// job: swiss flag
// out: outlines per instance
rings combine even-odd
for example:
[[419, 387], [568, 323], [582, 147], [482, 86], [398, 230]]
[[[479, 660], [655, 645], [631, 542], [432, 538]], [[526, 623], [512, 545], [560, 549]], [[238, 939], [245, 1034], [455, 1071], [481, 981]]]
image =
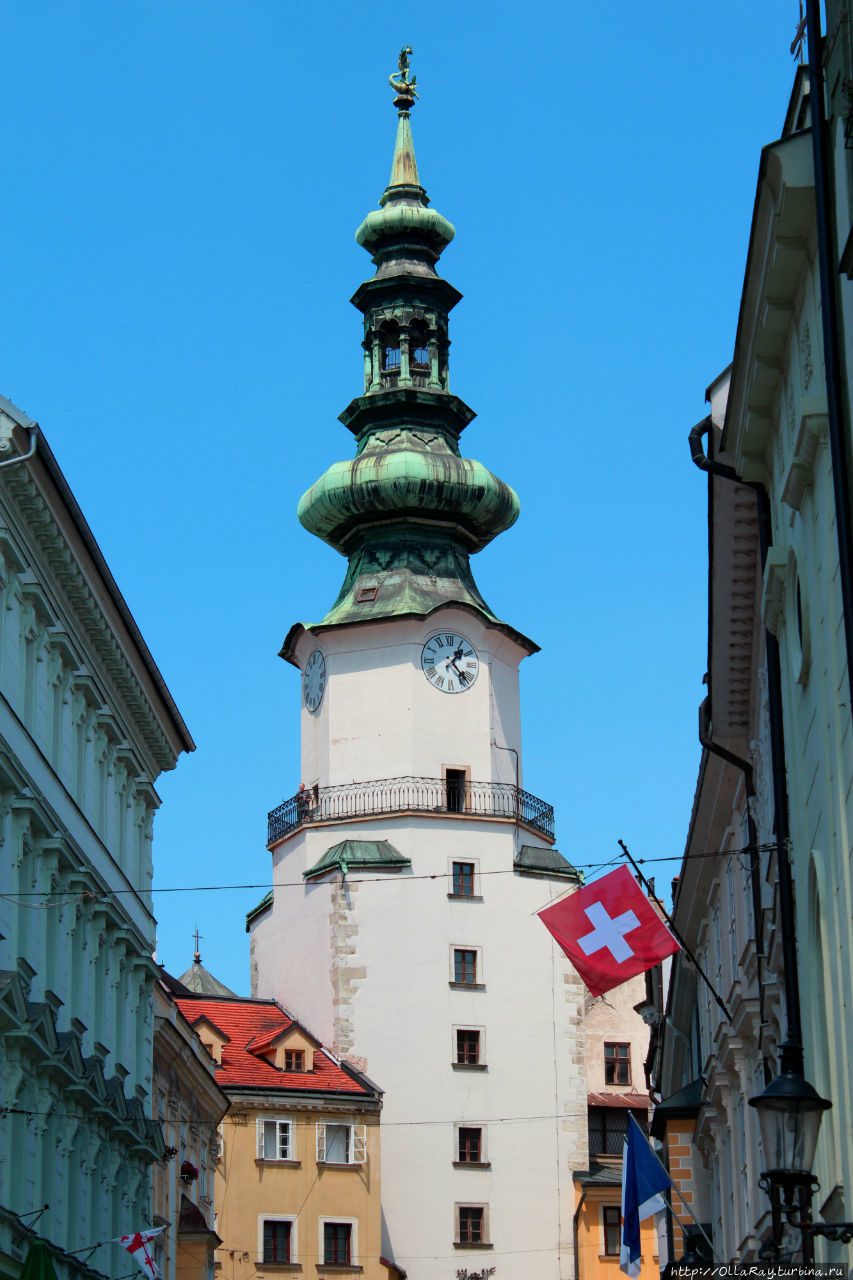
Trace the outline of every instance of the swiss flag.
[[653, 966], [680, 949], [680, 945], [658, 916], [628, 868], [623, 865], [590, 885], [537, 913], [570, 960], [593, 996], [598, 996]]

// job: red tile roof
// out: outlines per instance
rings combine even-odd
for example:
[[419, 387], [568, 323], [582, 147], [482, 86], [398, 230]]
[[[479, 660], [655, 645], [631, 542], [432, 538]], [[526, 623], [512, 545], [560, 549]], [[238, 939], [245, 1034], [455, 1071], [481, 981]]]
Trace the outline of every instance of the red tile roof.
[[[216, 1068], [216, 1081], [223, 1088], [235, 1087], [266, 1088], [280, 1092], [290, 1090], [351, 1093], [370, 1096], [373, 1091], [350, 1070], [343, 1069], [329, 1052], [319, 1046], [314, 1050], [313, 1071], [296, 1072], [279, 1070], [265, 1058], [257, 1056], [257, 1048], [271, 1044], [285, 1031], [295, 1024], [295, 1020], [274, 1001], [243, 999], [220, 999], [200, 996], [176, 998], [175, 1002], [191, 1026], [204, 1017], [230, 1038], [222, 1048], [222, 1063]], [[250, 1043], [255, 1052], [246, 1050]]]

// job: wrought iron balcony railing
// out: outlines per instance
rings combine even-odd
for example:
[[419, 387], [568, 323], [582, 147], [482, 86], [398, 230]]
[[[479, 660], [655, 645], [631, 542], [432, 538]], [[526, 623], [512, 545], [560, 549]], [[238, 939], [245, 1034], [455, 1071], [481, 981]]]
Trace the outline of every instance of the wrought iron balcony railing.
[[313, 823], [413, 811], [417, 812], [505, 818], [521, 822], [552, 838], [554, 833], [554, 807], [510, 783], [480, 782], [453, 778], [399, 777], [306, 790], [284, 801], [268, 814], [268, 843], [272, 844], [298, 827]]

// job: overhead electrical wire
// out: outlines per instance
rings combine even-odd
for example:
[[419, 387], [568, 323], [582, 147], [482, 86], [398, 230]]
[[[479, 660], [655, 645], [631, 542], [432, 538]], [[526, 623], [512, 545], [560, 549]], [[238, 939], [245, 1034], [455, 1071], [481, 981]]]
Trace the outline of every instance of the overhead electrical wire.
[[[290, 888], [304, 888], [306, 882], [302, 879], [296, 881], [190, 885], [180, 886], [153, 886], [145, 890], [130, 888], [111, 888], [104, 893], [89, 889], [70, 891], [66, 889], [24, 890], [0, 894], [0, 900], [5, 900], [17, 905], [43, 909], [48, 906], [55, 908], [86, 900], [101, 900], [106, 896], [115, 897], [126, 893], [136, 896], [147, 893], [157, 894], [252, 890], [274, 890]], [[349, 885], [363, 884], [406, 883], [452, 879], [452, 871], [405, 876], [346, 876]], [[777, 840], [761, 844], [735, 849], [689, 854], [688, 863], [698, 859], [736, 857], [751, 853], [775, 852], [778, 846]], [[572, 864], [576, 871], [600, 872], [622, 860], [621, 854], [603, 862]], [[680, 862], [679, 857], [635, 858], [639, 865]], [[515, 868], [501, 868], [479, 872], [481, 878], [498, 875], [518, 874]], [[21, 900], [28, 898], [52, 898], [55, 894], [65, 900], [59, 903], [29, 903]]]

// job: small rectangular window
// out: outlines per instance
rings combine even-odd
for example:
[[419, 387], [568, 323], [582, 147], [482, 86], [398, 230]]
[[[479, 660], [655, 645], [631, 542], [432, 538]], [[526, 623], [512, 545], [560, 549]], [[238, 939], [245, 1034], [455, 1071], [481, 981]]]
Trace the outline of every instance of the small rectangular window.
[[454, 949], [454, 980], [457, 984], [476, 985], [477, 981], [477, 954], [475, 950], [463, 949]]
[[291, 1263], [291, 1235], [292, 1223], [288, 1221], [265, 1220], [263, 1227], [263, 1261], [267, 1263]]
[[470, 862], [458, 862], [454, 861], [452, 865], [452, 895], [463, 897], [474, 897], [474, 886], [475, 864]]
[[304, 1071], [304, 1050], [285, 1050], [284, 1056], [285, 1062], [284, 1067], [285, 1071], [300, 1072]]
[[456, 1063], [470, 1065], [478, 1064], [480, 1060], [480, 1032], [476, 1030], [459, 1029], [456, 1033]]
[[482, 1133], [481, 1128], [461, 1127], [458, 1131], [458, 1161], [465, 1163], [481, 1163]]
[[619, 1256], [621, 1247], [621, 1218], [619, 1206], [603, 1206], [604, 1252], [605, 1256]]
[[474, 1244], [483, 1242], [484, 1238], [483, 1231], [484, 1211], [481, 1206], [459, 1206], [459, 1243], [466, 1244]]
[[288, 1120], [257, 1120], [257, 1158], [264, 1160], [293, 1160], [292, 1127]]
[[609, 1085], [630, 1085], [631, 1081], [630, 1066], [630, 1044], [605, 1043], [604, 1047], [605, 1067], [605, 1083]]
[[328, 1265], [351, 1265], [351, 1241], [352, 1229], [350, 1223], [324, 1222], [324, 1263]]

